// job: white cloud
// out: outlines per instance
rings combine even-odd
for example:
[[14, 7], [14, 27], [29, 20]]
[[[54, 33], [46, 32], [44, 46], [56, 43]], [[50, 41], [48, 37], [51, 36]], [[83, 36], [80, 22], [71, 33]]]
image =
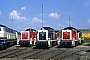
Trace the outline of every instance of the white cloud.
[[[25, 30], [27, 28], [31, 28], [40, 29], [42, 26], [42, 20], [41, 19], [37, 17], [34, 17], [30, 20], [25, 21], [22, 25], [18, 26], [18, 29], [23, 30]], [[43, 26], [50, 26], [46, 24], [45, 25], [46, 21], [43, 20]]]
[[[42, 23], [42, 20], [37, 17], [34, 17], [31, 22], [34, 23]], [[44, 19], [43, 22], [45, 22]]]
[[90, 5], [90, 0], [89, 0], [84, 4], [89, 5]]
[[11, 11], [9, 15], [11, 19], [13, 18], [15, 20], [27, 20], [27, 18], [23, 16], [19, 16], [22, 15], [15, 10], [12, 11], [12, 13]]
[[1, 10], [0, 13], [1, 14], [2, 14]]
[[34, 17], [31, 22], [34, 23], [34, 22], [38, 23], [42, 23], [42, 20], [37, 17]]
[[[31, 21], [27, 21], [24, 25], [32, 25], [35, 24], [33, 25], [37, 24], [42, 23], [42, 19], [41, 21], [38, 17], [34, 17], [34, 19], [33, 17]], [[45, 22], [44, 20], [43, 22]]]
[[47, 16], [49, 17], [56, 18], [60, 18], [60, 15], [55, 12], [56, 13], [51, 13]]
[[[37, 17], [33, 17], [31, 21], [26, 22], [24, 25], [29, 25], [36, 26], [40, 26], [42, 22], [42, 20]], [[43, 23], [47, 22], [43, 20]]]
[[[26, 27], [28, 28], [32, 27], [30, 28], [34, 27], [32, 28], [38, 28], [36, 27], [41, 28], [42, 24], [42, 20], [41, 19], [37, 17], [33, 17], [31, 20], [30, 22], [30, 20], [26, 22], [22, 25], [22, 29], [25, 25], [25, 29]], [[43, 20], [43, 24], [45, 25], [46, 21]]]
[[21, 7], [21, 10], [26, 10], [26, 8], [25, 7]]
[[88, 23], [90, 24], [90, 19], [88, 19], [87, 22]]

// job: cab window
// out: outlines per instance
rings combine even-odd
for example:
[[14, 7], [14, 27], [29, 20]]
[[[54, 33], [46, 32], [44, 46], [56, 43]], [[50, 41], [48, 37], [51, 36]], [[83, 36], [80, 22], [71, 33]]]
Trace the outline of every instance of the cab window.
[[1, 32], [1, 27], [0, 30]]

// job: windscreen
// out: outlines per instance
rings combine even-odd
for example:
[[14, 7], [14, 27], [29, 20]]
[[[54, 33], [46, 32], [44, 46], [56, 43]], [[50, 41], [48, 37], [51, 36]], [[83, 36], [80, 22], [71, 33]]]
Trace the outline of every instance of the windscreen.
[[46, 32], [39, 32], [39, 40], [46, 40]]
[[70, 39], [70, 32], [63, 32], [63, 39]]
[[25, 40], [26, 39], [27, 41], [28, 37], [28, 33], [27, 32], [23, 32], [22, 35], [22, 41], [24, 39]]

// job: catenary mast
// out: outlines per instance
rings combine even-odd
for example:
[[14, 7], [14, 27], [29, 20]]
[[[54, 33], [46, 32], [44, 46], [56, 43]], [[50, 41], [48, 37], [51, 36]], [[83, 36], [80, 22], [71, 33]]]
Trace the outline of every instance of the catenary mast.
[[43, 27], [43, 4], [42, 6], [42, 29]]

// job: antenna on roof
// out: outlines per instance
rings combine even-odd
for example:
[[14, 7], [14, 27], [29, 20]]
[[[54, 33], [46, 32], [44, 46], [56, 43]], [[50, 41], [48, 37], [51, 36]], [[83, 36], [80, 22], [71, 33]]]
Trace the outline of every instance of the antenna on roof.
[[69, 28], [70, 26], [70, 14], [69, 16]]
[[42, 29], [43, 27], [43, 4], [42, 6]]
[[11, 18], [11, 27], [13, 30], [13, 15]]

